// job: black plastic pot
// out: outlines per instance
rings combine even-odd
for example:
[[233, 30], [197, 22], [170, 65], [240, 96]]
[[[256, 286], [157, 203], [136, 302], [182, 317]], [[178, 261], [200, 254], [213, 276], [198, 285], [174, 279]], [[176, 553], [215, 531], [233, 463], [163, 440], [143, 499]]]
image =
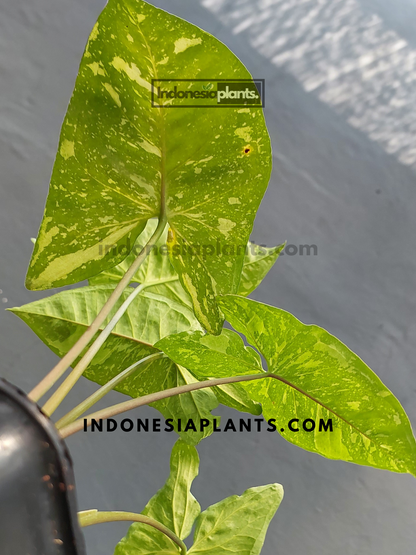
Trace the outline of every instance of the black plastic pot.
[[78, 523], [77, 516], [74, 479], [71, 460], [65, 444], [51, 421], [44, 415], [36, 404], [30, 401], [24, 393], [0, 378], [0, 555], [85, 555], [84, 541]]

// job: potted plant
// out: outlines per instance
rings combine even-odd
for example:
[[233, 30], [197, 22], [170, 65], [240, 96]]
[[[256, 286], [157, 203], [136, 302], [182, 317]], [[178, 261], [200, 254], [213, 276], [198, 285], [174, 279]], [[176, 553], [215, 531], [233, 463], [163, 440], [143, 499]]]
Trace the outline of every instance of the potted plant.
[[[115, 555], [193, 553], [259, 555], [268, 526], [284, 495], [280, 484], [256, 485], [240, 495], [227, 498], [203, 511], [190, 491], [199, 463], [196, 446], [219, 425], [211, 411], [220, 403], [243, 413], [264, 417], [269, 427], [295, 445], [326, 457], [401, 473], [416, 473], [416, 446], [409, 421], [399, 402], [368, 366], [344, 344], [321, 327], [304, 324], [288, 312], [247, 298], [274, 264], [285, 245], [265, 249], [249, 242], [254, 218], [269, 181], [272, 160], [270, 141], [263, 114], [261, 83], [256, 83], [240, 60], [220, 41], [197, 27], [139, 0], [109, 0], [90, 35], [62, 130], [45, 210], [26, 279], [28, 289], [41, 290], [89, 282], [13, 310], [61, 360], [27, 396], [37, 404], [67, 372], [56, 391], [42, 405], [43, 414], [50, 418], [82, 375], [101, 386], [54, 424], [61, 439], [92, 426], [98, 429], [119, 424], [112, 418], [138, 406], [152, 405], [180, 436], [172, 451], [170, 477], [140, 513], [84, 511], [78, 515], [81, 527], [113, 520], [134, 521], [126, 537], [116, 546]], [[132, 399], [95, 412], [92, 406], [114, 388]], [[67, 542], [54, 536], [57, 553], [69, 553]], [[192, 548], [184, 543], [196, 523]], [[127, 418], [120, 425], [128, 428], [140, 425]]]

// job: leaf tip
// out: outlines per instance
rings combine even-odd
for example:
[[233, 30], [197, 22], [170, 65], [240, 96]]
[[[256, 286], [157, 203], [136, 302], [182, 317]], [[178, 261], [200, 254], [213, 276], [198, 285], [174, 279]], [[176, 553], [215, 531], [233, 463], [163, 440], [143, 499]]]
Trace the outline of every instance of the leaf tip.
[[36, 278], [32, 278], [30, 269], [29, 267], [25, 280], [25, 288], [28, 290], [32, 291], [41, 290], [41, 288], [37, 282]]

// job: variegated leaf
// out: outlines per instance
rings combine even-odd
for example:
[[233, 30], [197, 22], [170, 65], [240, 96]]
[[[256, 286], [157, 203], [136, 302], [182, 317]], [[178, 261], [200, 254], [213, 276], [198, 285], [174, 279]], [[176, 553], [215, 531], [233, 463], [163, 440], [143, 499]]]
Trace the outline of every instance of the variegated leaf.
[[[45, 212], [26, 279], [28, 289], [44, 289], [77, 282], [114, 266], [124, 258], [149, 218], [158, 217], [165, 209], [169, 224], [180, 245], [186, 243], [200, 248], [219, 244], [219, 251], [208, 257], [198, 256], [198, 271], [194, 271], [194, 261], [188, 258], [178, 267], [200, 321], [209, 332], [219, 334], [222, 324], [221, 314], [215, 305], [214, 294], [237, 292], [247, 242], [258, 207], [267, 186], [271, 169], [270, 143], [261, 108], [252, 107], [217, 109], [188, 107], [180, 109], [156, 108], [151, 103], [152, 79], [252, 79], [245, 67], [226, 46], [197, 27], [140, 0], [109, 0], [91, 33], [62, 130]], [[208, 276], [204, 293], [199, 284]]]

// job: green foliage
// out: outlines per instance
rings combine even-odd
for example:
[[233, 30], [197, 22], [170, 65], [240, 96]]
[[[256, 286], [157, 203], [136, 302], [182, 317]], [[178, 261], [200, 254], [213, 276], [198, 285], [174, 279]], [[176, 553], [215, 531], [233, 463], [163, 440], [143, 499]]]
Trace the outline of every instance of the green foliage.
[[[177, 273], [171, 263], [168, 255], [170, 249], [167, 242], [168, 236], [167, 228], [153, 248], [148, 250], [148, 256], [133, 277], [132, 283], [146, 284], [147, 291], [155, 292], [175, 301], [182, 303], [192, 308], [191, 298], [181, 284]], [[273, 266], [285, 245], [269, 248], [259, 246], [248, 241], [244, 259], [238, 291], [239, 295], [246, 296], [257, 288]], [[111, 284], [117, 284], [124, 275], [141, 249], [145, 247], [157, 227], [157, 220], [151, 218], [137, 240], [132, 251], [121, 263], [90, 278], [89, 285]]]
[[[255, 375], [260, 379], [204, 389], [157, 401], [152, 405], [173, 422], [193, 420], [199, 431], [184, 431], [172, 451], [170, 476], [164, 487], [151, 499], [142, 513], [162, 523], [183, 540], [196, 525], [192, 555], [259, 555], [268, 525], [284, 495], [279, 484], [248, 489], [242, 496], [229, 497], [202, 512], [190, 489], [200, 464], [194, 445], [213, 431], [213, 411], [219, 402], [236, 409], [274, 419], [281, 434], [290, 442], [326, 457], [416, 475], [416, 445], [408, 418], [397, 399], [361, 359], [321, 327], [303, 324], [288, 312], [244, 298], [260, 284], [285, 246], [264, 249], [248, 242], [256, 212], [264, 194], [271, 171], [271, 148], [262, 110], [253, 107], [217, 109], [187, 107], [177, 111], [151, 106], [152, 79], [182, 79], [211, 81], [216, 78], [252, 79], [244, 66], [226, 46], [197, 27], [139, 0], [109, 0], [90, 36], [62, 130], [45, 211], [27, 275], [27, 288], [37, 290], [72, 284], [89, 278], [89, 285], [12, 309], [56, 355], [63, 357], [90, 326], [143, 247], [149, 245], [159, 222], [167, 226], [130, 282], [142, 287], [84, 374], [102, 386], [126, 368], [161, 349], [167, 356], [142, 365], [115, 388], [134, 398], [210, 378]], [[162, 532], [136, 522], [116, 548], [115, 555], [176, 555], [181, 549]], [[288, 421], [295, 419], [334, 422], [333, 430], [288, 431]], [[133, 290], [127, 286], [101, 330]], [[254, 347], [246, 346], [238, 333], [223, 328], [224, 318]], [[199, 424], [204, 418], [210, 424], [201, 432]], [[266, 359], [268, 370], [263, 369], [261, 355]]]
[[178, 440], [174, 446], [172, 451], [170, 465], [170, 476], [165, 484], [148, 503], [143, 514], [152, 518], [163, 524], [176, 534], [179, 538], [183, 540], [187, 538], [191, 532], [195, 520], [199, 515], [201, 511], [201, 507], [190, 491], [193, 482], [198, 474], [199, 468], [199, 457], [195, 448], [185, 444], [182, 440]]
[[[155, 351], [153, 344], [165, 336], [183, 331], [201, 329], [192, 309], [190, 297], [183, 288], [167, 254], [166, 244], [167, 230], [149, 253], [144, 263], [135, 274], [132, 281], [146, 286], [145, 290], [134, 300], [84, 374], [89, 379], [103, 385], [125, 368]], [[139, 251], [144, 246], [155, 231], [157, 222], [152, 218], [137, 240], [134, 251], [120, 264], [89, 279], [91, 286], [62, 292], [50, 297], [11, 310], [29, 325], [45, 344], [61, 357], [73, 346], [92, 321], [113, 290], [114, 285], [121, 279]], [[153, 405], [167, 418], [186, 420], [193, 418], [198, 431], [189, 430], [180, 435], [195, 444], [211, 433], [213, 428], [211, 412], [220, 402], [232, 408], [258, 415], [261, 411], [260, 405], [251, 399], [244, 388], [236, 383], [207, 390], [199, 391], [159, 401]], [[116, 389], [132, 397], [136, 397], [196, 381], [191, 373], [166, 360], [152, 362], [122, 382]], [[270, 249], [258, 248], [249, 242], [241, 279], [248, 289], [254, 289], [274, 264], [281, 246]], [[200, 419], [207, 419], [212, 423], [201, 432], [199, 426]], [[113, 313], [129, 295], [128, 289], [113, 309]]]
[[[167, 240], [168, 226], [157, 242], [148, 249], [148, 255], [143, 263], [134, 275], [131, 281], [132, 283], [149, 284], [149, 287], [156, 287], [161, 283], [169, 282], [168, 280], [179, 282], [178, 276], [170, 262], [166, 244]], [[155, 231], [157, 227], [157, 219], [152, 218], [148, 221], [145, 228], [136, 241], [130, 254], [119, 264], [109, 269], [103, 271], [89, 279], [89, 285], [112, 284], [117, 284], [121, 279], [129, 268], [140, 251], [145, 247]], [[185, 294], [180, 300], [191, 307], [190, 298]], [[154, 290], [160, 293], [160, 290]]]
[[[201, 329], [194, 315], [189, 296], [180, 284], [178, 276], [171, 264], [165, 248], [167, 236], [167, 229], [131, 281], [147, 287], [130, 306], [84, 374], [89, 379], [103, 385], [125, 368], [155, 351], [153, 344], [164, 336], [186, 330]], [[64, 292], [11, 310], [29, 325], [45, 344], [61, 357], [74, 345], [94, 319], [112, 291], [114, 284], [120, 280], [134, 259], [141, 247], [145, 245], [156, 229], [156, 220], [151, 219], [137, 241], [134, 251], [120, 265], [102, 272], [89, 280], [92, 286]], [[196, 423], [197, 431], [181, 432], [181, 436], [194, 444], [211, 433], [213, 428], [211, 412], [219, 402], [232, 408], [257, 415], [261, 413], [261, 408], [239, 384], [230, 384], [208, 390], [198, 391], [159, 401], [153, 405], [166, 417], [174, 419], [176, 430], [179, 417], [183, 422], [191, 419]], [[117, 391], [136, 397], [192, 382], [196, 379], [186, 370], [166, 361], [155, 361], [136, 372], [116, 387]], [[259, 249], [249, 242], [241, 278], [249, 289], [254, 289], [273, 265], [281, 248]], [[210, 425], [201, 432], [199, 426], [201, 419], [209, 419]], [[113, 313], [128, 296], [130, 291], [126, 291], [114, 308]], [[264, 256], [266, 252], [273, 255]]]
[[283, 498], [283, 488], [278, 483], [265, 486], [250, 488], [240, 496], [232, 496], [210, 507], [200, 515], [197, 521], [193, 545], [189, 552], [195, 555], [224, 555], [224, 553], [239, 555], [257, 555], [261, 552], [268, 526]]
[[[145, 291], [134, 300], [116, 326], [108, 339], [85, 371], [85, 377], [101, 385], [106, 383], [121, 371], [137, 361], [155, 352], [154, 343], [164, 336], [177, 331], [200, 328], [191, 308], [155, 293]], [[91, 323], [113, 289], [111, 285], [85, 287], [62, 292], [47, 298], [11, 310], [27, 324], [54, 353], [61, 357], [73, 346]], [[174, 418], [176, 430], [179, 417], [184, 421], [191, 418], [196, 422], [197, 432], [191, 430], [180, 434], [191, 443], [196, 443], [212, 432], [213, 427], [211, 411], [219, 404], [215, 394], [208, 390], [189, 393], [156, 402], [152, 405], [159, 410], [165, 418]], [[117, 386], [116, 390], [131, 396], [136, 397], [192, 382], [197, 381], [185, 368], [181, 368], [167, 359], [160, 359], [143, 366]], [[199, 423], [201, 418], [207, 419], [212, 423], [201, 432]], [[114, 310], [127, 298], [129, 292], [125, 292]]]
[[264, 373], [260, 357], [252, 347], [245, 346], [241, 336], [230, 330], [224, 329], [221, 335], [216, 337], [207, 335], [202, 332], [185, 332], [167, 337], [156, 343], [156, 346], [173, 360], [181, 360], [180, 364], [187, 365], [200, 379], [227, 377], [231, 375], [247, 375]]
[[[179, 440], [173, 448], [171, 458], [171, 473], [165, 485], [148, 503], [143, 513], [169, 528], [182, 540], [188, 537], [195, 522], [194, 544], [188, 553], [197, 554], [222, 555], [226, 553], [241, 555], [256, 555], [260, 553], [268, 526], [283, 498], [283, 488], [278, 483], [250, 489], [241, 496], [232, 496], [210, 507], [202, 513], [199, 504], [190, 492], [191, 485], [198, 473], [199, 459], [196, 449]], [[114, 555], [147, 555], [161, 553], [168, 555], [180, 553], [178, 547], [169, 539], [156, 530], [135, 522], [130, 528], [126, 537], [117, 545]]]
[[257, 288], [265, 277], [273, 265], [284, 248], [285, 244], [271, 248], [261, 247], [252, 243], [249, 243], [247, 252], [245, 256], [241, 278], [238, 290], [238, 294], [242, 296], [247, 296]]
[[[241, 385], [254, 400], [262, 404], [264, 418], [277, 420], [278, 431], [283, 426], [282, 435], [289, 441], [303, 448], [332, 459], [338, 459], [398, 472], [416, 473], [416, 444], [409, 421], [400, 403], [363, 361], [336, 338], [317, 326], [304, 324], [286, 311], [230, 294], [219, 299], [219, 303], [228, 320], [266, 359], [269, 371], [280, 379], [266, 378]], [[184, 365], [200, 378], [210, 378], [233, 374], [240, 375], [261, 373], [257, 357], [250, 359], [240, 337], [225, 329], [220, 337], [208, 336], [199, 331], [182, 333], [162, 339], [156, 345], [178, 364]], [[313, 420], [318, 426], [321, 419], [326, 423], [330, 417], [334, 424], [333, 432], [323, 430], [292, 432], [287, 429], [287, 423], [295, 417]]]
[[[166, 213], [175, 247], [171, 258], [191, 299], [197, 316], [206, 330], [219, 334], [223, 319], [215, 302], [215, 294], [238, 292], [244, 253], [257, 209], [266, 189], [271, 169], [270, 142], [261, 109], [255, 107], [219, 109], [186, 107], [180, 110], [158, 109], [151, 105], [151, 79], [175, 78], [179, 79], [252, 78], [245, 67], [229, 49], [214, 37], [191, 24], [139, 0], [110, 0], [91, 33], [62, 130], [45, 212], [28, 272], [26, 284], [29, 289], [43, 289], [75, 283], [112, 267], [127, 256], [126, 246], [133, 243], [149, 219]], [[188, 247], [206, 248], [213, 245], [221, 247], [215, 256], [187, 256]], [[250, 146], [250, 155], [243, 153], [248, 142]]]

